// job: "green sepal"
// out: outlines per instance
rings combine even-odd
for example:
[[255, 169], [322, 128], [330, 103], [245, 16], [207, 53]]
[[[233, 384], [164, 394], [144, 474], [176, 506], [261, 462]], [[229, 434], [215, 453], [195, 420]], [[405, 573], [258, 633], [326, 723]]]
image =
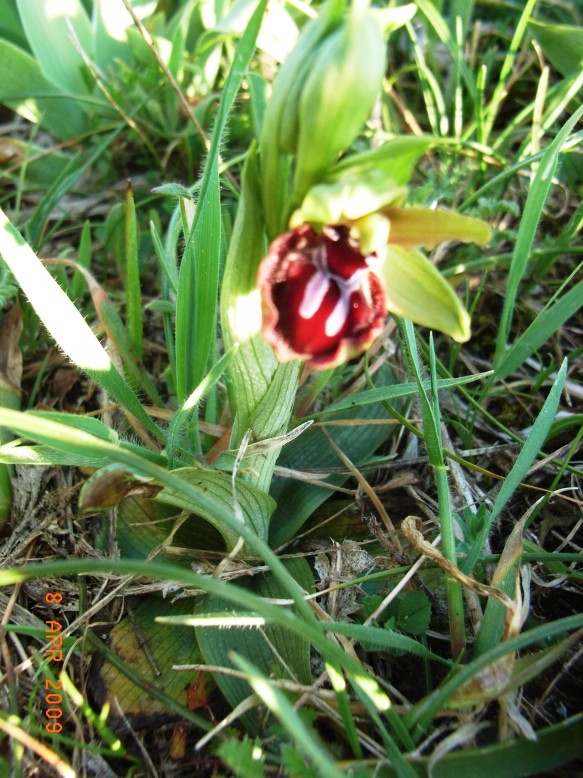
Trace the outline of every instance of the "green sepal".
[[407, 318], [420, 325], [446, 333], [458, 342], [466, 342], [470, 336], [470, 317], [453, 289], [421, 251], [416, 249], [407, 250], [399, 246], [389, 245], [386, 249], [386, 254], [376, 271], [383, 281], [385, 288], [387, 310], [400, 317]]
[[452, 211], [421, 208], [402, 208], [388, 207], [383, 209], [383, 214], [390, 220], [390, 230], [389, 239], [392, 244], [398, 244], [406, 249], [421, 246], [430, 249], [442, 242], [452, 240], [482, 244], [487, 243], [491, 236], [491, 228], [486, 222], [472, 217], [464, 216]]
[[318, 230], [322, 225], [341, 224], [350, 226], [352, 235], [359, 243], [363, 254], [379, 251], [389, 240], [389, 223], [387, 217], [378, 212], [390, 206], [400, 206], [409, 194], [406, 185], [411, 177], [415, 164], [433, 143], [432, 138], [418, 137], [393, 138], [380, 148], [349, 157], [334, 167], [324, 181], [312, 187], [306, 195], [300, 207], [292, 215], [289, 227], [294, 228], [304, 223], [312, 224]]

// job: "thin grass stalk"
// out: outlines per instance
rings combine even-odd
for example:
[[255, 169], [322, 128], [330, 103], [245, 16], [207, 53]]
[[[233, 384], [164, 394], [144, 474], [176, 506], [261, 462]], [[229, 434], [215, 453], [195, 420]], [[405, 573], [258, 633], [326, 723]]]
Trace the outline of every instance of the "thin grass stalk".
[[[440, 430], [440, 416], [437, 387], [436, 359], [432, 339], [430, 343], [430, 364], [432, 399], [428, 397], [422, 379], [420, 361], [412, 322], [404, 320], [403, 331], [408, 350], [408, 360], [417, 383], [423, 421], [424, 437], [430, 464], [435, 474], [436, 487], [438, 492], [439, 515], [442, 538], [443, 552], [449, 561], [457, 566], [457, 557], [448, 481]], [[446, 588], [448, 605], [452, 654], [455, 660], [461, 655], [465, 646], [463, 596], [460, 583], [446, 576]]]
[[143, 325], [142, 316], [142, 297], [138, 253], [138, 232], [135, 202], [131, 183], [128, 183], [126, 194], [125, 211], [125, 280], [127, 329], [133, 350], [140, 362], [142, 358]]
[[526, 31], [528, 22], [537, 0], [528, 0], [518, 23], [512, 40], [501, 70], [500, 75], [491, 100], [486, 110], [486, 115], [484, 129], [484, 136], [485, 142], [487, 142], [495, 120], [501, 105], [508, 93], [508, 81], [511, 75], [515, 59]]
[[[442, 550], [444, 555], [448, 560], [457, 565], [457, 554], [454, 522], [452, 516], [452, 509], [448, 478], [448, 470], [445, 464], [440, 434], [438, 434], [435, 462], [431, 463], [434, 470], [439, 510], [439, 522], [442, 539]], [[459, 582], [446, 575], [446, 587], [448, 606], [452, 654], [455, 660], [464, 652], [466, 640], [464, 621], [464, 608], [462, 587]], [[432, 333], [430, 339], [430, 363], [433, 410], [435, 420], [436, 432], [440, 432], [440, 413], [437, 388], [436, 358]]]

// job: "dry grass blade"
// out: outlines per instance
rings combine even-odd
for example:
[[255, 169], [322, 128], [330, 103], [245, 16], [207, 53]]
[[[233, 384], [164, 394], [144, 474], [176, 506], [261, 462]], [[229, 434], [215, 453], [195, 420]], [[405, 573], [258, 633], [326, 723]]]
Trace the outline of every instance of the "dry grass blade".
[[383, 504], [374, 490], [366, 479], [327, 433], [325, 429], [321, 429], [330, 446], [356, 479], [364, 492], [370, 500], [381, 519], [397, 551], [401, 552], [402, 548], [395, 528]]
[[51, 749], [26, 732], [19, 726], [0, 717], [0, 730], [24, 746], [30, 749], [55, 770], [61, 778], [76, 778], [77, 774], [75, 770], [64, 760]]

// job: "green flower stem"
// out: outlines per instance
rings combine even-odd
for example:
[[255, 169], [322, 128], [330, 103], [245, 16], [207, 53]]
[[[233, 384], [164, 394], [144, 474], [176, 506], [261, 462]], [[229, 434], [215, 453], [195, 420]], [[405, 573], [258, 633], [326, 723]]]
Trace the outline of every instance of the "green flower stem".
[[[457, 565], [456, 541], [454, 531], [448, 480], [448, 471], [442, 459], [442, 464], [433, 465], [439, 506], [439, 517], [442, 539], [442, 552], [447, 559]], [[463, 591], [459, 582], [446, 575], [446, 593], [448, 605], [452, 654], [455, 661], [465, 649], [465, 637]]]
[[[294, 362], [279, 365], [271, 348], [261, 337], [260, 301], [257, 288], [257, 270], [266, 250], [264, 218], [260, 206], [260, 184], [256, 150], [253, 146], [249, 152], [243, 173], [241, 195], [226, 262], [221, 293], [221, 320], [225, 348], [239, 347], [229, 367], [229, 376], [231, 384], [230, 400], [235, 419], [230, 444], [231, 449], [240, 446], [245, 434], [251, 429], [250, 443], [279, 436], [286, 431], [293, 408], [301, 364]], [[269, 490], [279, 448], [242, 460], [239, 475], [245, 482], [264, 491]]]

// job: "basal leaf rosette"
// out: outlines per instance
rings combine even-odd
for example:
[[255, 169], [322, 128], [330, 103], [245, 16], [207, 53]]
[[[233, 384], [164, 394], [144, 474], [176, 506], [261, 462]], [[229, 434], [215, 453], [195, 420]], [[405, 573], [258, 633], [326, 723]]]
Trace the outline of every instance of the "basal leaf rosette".
[[392, 181], [377, 169], [359, 170], [357, 164], [311, 189], [290, 221], [290, 230], [274, 240], [259, 269], [258, 284], [261, 291], [263, 315], [263, 336], [272, 346], [279, 360], [301, 359], [317, 370], [332, 367], [362, 353], [381, 332], [387, 312], [410, 319], [416, 323], [445, 333], [460, 343], [470, 338], [470, 318], [453, 288], [418, 247], [431, 249], [442, 242], [452, 240], [482, 244], [488, 241], [491, 229], [485, 222], [450, 211], [401, 206], [408, 192], [400, 181]]

